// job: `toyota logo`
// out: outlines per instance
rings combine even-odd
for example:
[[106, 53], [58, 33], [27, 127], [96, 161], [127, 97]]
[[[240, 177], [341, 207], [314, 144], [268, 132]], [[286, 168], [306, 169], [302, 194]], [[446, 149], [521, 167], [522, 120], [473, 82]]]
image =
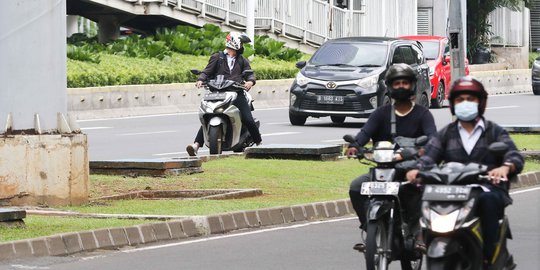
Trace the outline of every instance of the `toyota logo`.
[[338, 85], [334, 82], [328, 82], [326, 85], [327, 88], [330, 89], [335, 89], [337, 86]]

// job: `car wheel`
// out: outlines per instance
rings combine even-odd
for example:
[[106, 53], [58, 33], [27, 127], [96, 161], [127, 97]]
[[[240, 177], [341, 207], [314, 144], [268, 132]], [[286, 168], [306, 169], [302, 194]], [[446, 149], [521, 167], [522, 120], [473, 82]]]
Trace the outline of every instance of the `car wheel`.
[[346, 118], [345, 116], [331, 116], [331, 119], [333, 123], [340, 124], [344, 123], [344, 122]]
[[435, 99], [432, 99], [432, 103], [431, 104], [432, 108], [442, 108], [444, 103], [445, 95], [445, 89], [444, 82], [440, 81], [438, 87], [437, 91], [437, 95]]
[[305, 124], [307, 117], [308, 116], [297, 115], [290, 112], [289, 113], [289, 119], [291, 124], [297, 126], [301, 126]]
[[429, 108], [430, 104], [429, 103], [429, 99], [427, 95], [426, 94], [422, 94], [421, 98], [420, 99], [419, 105], [423, 106], [427, 108]]
[[533, 87], [533, 91], [534, 95], [540, 95], [540, 87]]
[[383, 97], [381, 106], [383, 106], [391, 103], [391, 100], [389, 96], [388, 95], [384, 95]]

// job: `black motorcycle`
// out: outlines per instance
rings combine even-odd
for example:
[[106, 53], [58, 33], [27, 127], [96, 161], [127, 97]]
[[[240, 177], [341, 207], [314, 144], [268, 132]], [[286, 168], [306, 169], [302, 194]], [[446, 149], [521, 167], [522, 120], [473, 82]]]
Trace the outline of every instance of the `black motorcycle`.
[[[483, 238], [480, 225], [480, 220], [476, 212], [477, 198], [482, 191], [484, 185], [490, 185], [488, 176], [486, 176], [488, 170], [487, 166], [475, 163], [464, 164], [455, 162], [450, 162], [426, 171], [420, 171], [418, 175], [422, 182], [426, 184], [422, 199], [422, 216], [420, 223], [425, 232], [425, 238], [427, 246], [426, 260], [428, 269], [435, 270], [448, 270], [465, 269], [480, 270], [483, 266]], [[515, 265], [512, 257], [509, 253], [506, 246], [506, 239], [512, 237], [506, 215], [499, 223], [499, 235], [491, 269], [514, 269]], [[506, 144], [498, 142], [489, 146], [490, 153], [501, 156], [509, 149]]]
[[[395, 137], [394, 143], [388, 142], [377, 142], [372, 149], [359, 149], [358, 160], [366, 159], [375, 163], [370, 172], [372, 181], [362, 183], [361, 194], [370, 197], [367, 215], [367, 231], [365, 257], [367, 270], [386, 270], [392, 261], [400, 260], [402, 269], [411, 270], [419, 270], [422, 265], [422, 254], [414, 249], [415, 243], [414, 232], [410, 230], [403, 213], [398, 193], [406, 172], [415, 165], [419, 147], [425, 145], [427, 141], [427, 136], [416, 138]], [[344, 140], [354, 145], [355, 141], [351, 135], [345, 135]], [[402, 158], [396, 158], [398, 153]]]

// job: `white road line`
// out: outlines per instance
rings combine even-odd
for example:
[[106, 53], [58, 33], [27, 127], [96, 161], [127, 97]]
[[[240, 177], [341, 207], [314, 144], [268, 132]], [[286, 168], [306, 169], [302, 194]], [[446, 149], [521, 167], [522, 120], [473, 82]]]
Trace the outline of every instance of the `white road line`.
[[178, 131], [168, 130], [170, 131], [161, 131], [147, 132], [135, 133], [131, 133], [117, 134], [117, 136], [126, 136], [143, 135], [161, 134], [166, 133], [174, 133]]
[[12, 265], [10, 266], [18, 269], [51, 269], [48, 267], [33, 266], [21, 265], [15, 264], [17, 265]]
[[340, 142], [344, 143], [346, 142], [342, 139], [337, 139], [333, 140], [322, 140], [321, 142], [329, 143]]
[[264, 134], [260, 135], [263, 137], [276, 136], [287, 135], [294, 134], [298, 134], [302, 132], [279, 132], [277, 133], [272, 133]]
[[84, 130], [94, 130], [105, 129], [109, 129], [114, 127], [82, 127], [79, 129]]
[[501, 106], [497, 107], [489, 107], [485, 109], [505, 109], [514, 108], [518, 108], [521, 106]]
[[533, 191], [540, 190], [540, 187], [534, 187], [536, 188], [525, 189], [527, 190], [522, 190], [511, 192], [510, 193], [511, 195], [524, 193]]
[[194, 240], [168, 244], [148, 247], [137, 248], [137, 249], [121, 251], [121, 252], [126, 253], [132, 253], [142, 251], [171, 247], [190, 244], [195, 243], [217, 240], [228, 238], [238, 237], [248, 235], [257, 234], [274, 231], [293, 229], [305, 227], [319, 224], [339, 222], [341, 221], [357, 219], [357, 217], [350, 217], [346, 218], [336, 219], [322, 221], [299, 224], [283, 227], [278, 227], [253, 231], [242, 233], [227, 235], [198, 239]]

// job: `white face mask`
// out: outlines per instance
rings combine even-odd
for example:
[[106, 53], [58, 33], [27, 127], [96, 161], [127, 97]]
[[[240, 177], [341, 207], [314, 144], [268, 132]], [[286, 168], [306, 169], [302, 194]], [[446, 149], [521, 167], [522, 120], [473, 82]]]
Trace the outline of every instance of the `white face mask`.
[[464, 101], [460, 103], [459, 103], [454, 106], [454, 111], [456, 116], [459, 120], [466, 121], [471, 121], [475, 119], [478, 115], [478, 108], [479, 104], [475, 102], [468, 101]]

